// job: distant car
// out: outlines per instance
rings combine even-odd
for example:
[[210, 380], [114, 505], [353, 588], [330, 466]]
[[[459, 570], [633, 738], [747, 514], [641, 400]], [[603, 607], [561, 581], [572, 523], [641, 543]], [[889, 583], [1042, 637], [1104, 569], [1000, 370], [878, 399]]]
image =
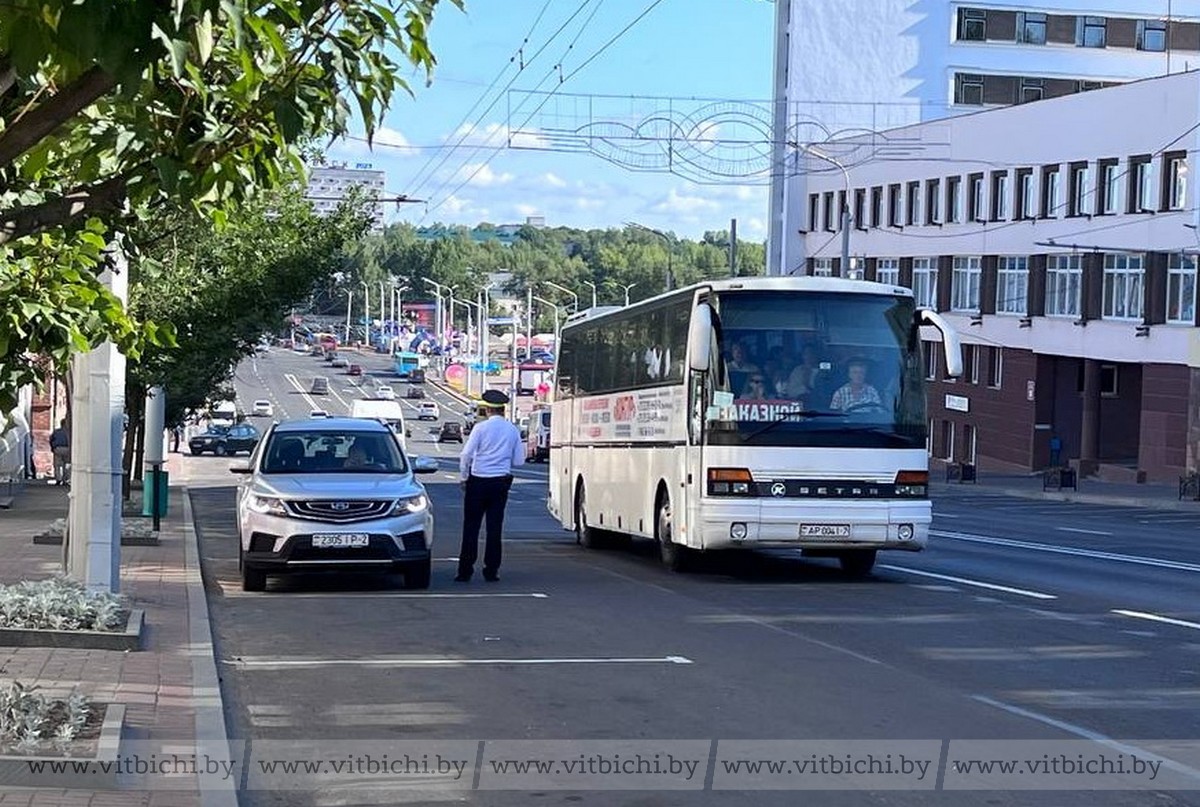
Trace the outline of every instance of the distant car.
[[327, 362], [332, 362], [336, 361], [338, 357], [336, 352], [330, 351], [327, 350], [324, 354], [324, 360]]
[[194, 436], [188, 441], [191, 454], [197, 456], [207, 453], [211, 453], [218, 456], [224, 456], [241, 452], [252, 452], [257, 444], [260, 436], [258, 430], [250, 424], [243, 423], [232, 426], [212, 426], [206, 432]]
[[310, 355], [320, 358], [324, 358], [325, 352], [323, 347], [319, 345], [313, 345], [309, 350]]
[[448, 421], [442, 424], [439, 430], [437, 440], [439, 442], [456, 442], [461, 443], [464, 441], [462, 425], [456, 422]]
[[424, 384], [426, 379], [425, 370], [420, 368], [409, 370], [407, 379], [410, 384]]
[[271, 401], [264, 399], [254, 400], [252, 407], [252, 416], [273, 417], [273, 405]]
[[431, 401], [426, 401], [421, 403], [418, 409], [418, 420], [438, 420], [440, 416], [440, 409], [437, 404]]
[[425, 397], [425, 393], [422, 387], [410, 387], [406, 393], [406, 397], [410, 399], [421, 399]]
[[329, 416], [328, 411], [321, 409], [311, 409], [309, 417], [312, 418], [328, 418]]
[[266, 344], [262, 343], [257, 343], [254, 350], [258, 353], [265, 353], [270, 352], [270, 346]]
[[394, 389], [390, 386], [386, 385], [381, 385], [375, 389], [375, 397], [384, 400], [394, 400], [396, 396]]
[[324, 376], [316, 376], [313, 379], [310, 391], [312, 395], [327, 395], [329, 390], [328, 378]]
[[337, 369], [349, 367], [349, 363], [347, 359], [339, 356], [333, 359], [331, 365], [332, 367]]
[[361, 365], [357, 364], [350, 364], [348, 368], [348, 375], [353, 376], [363, 376], [363, 369]]

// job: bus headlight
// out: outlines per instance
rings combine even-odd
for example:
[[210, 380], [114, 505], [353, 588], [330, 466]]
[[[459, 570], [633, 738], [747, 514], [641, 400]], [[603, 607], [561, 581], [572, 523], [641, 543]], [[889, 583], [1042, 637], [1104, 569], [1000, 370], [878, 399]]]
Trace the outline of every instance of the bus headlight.
[[898, 529], [898, 537], [900, 541], [910, 541], [912, 538], [914, 533], [913, 526], [909, 524], [901, 524]]
[[708, 494], [716, 496], [748, 496], [753, 494], [753, 477], [747, 469], [724, 468], [710, 468], [707, 475], [708, 483]]

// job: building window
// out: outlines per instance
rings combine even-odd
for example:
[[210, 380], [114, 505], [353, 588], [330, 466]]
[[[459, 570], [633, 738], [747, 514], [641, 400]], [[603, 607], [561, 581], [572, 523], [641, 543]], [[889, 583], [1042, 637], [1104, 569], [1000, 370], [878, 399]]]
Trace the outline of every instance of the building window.
[[961, 191], [962, 182], [961, 177], [957, 176], [947, 177], [946, 184], [946, 204], [945, 219], [947, 223], [957, 223], [961, 221]]
[[1017, 170], [1017, 178], [1016, 189], [1018, 194], [1017, 209], [1019, 218], [1027, 220], [1037, 218], [1037, 202], [1035, 180], [1031, 167]]
[[1017, 14], [1017, 41], [1024, 44], [1046, 45], [1047, 21], [1046, 13], [1022, 12]]
[[1118, 169], [1118, 164], [1116, 160], [1104, 160], [1099, 163], [1100, 179], [1100, 198], [1098, 202], [1098, 215], [1109, 215], [1117, 213], [1119, 208], [1120, 188], [1120, 180], [1121, 176]]
[[946, 461], [953, 461], [955, 456], [954, 449], [954, 445], [955, 425], [953, 421], [946, 420], [942, 422], [942, 430], [943, 456]]
[[893, 258], [881, 258], [877, 260], [876, 275], [876, 282], [895, 286], [899, 286], [899, 259]]
[[987, 11], [980, 9], [961, 8], [959, 12], [958, 23], [958, 39], [962, 41], [986, 41], [986, 29]]
[[824, 194], [823, 215], [823, 229], [828, 232], [834, 232], [834, 196], [833, 192], [827, 192]]
[[980, 307], [981, 257], [975, 256], [956, 256], [953, 260], [953, 266], [951, 296], [951, 310], [959, 312], [977, 312]]
[[936, 308], [937, 272], [936, 264], [933, 258], [914, 258], [913, 263], [913, 281], [912, 286], [916, 307]]
[[976, 74], [955, 74], [955, 85], [954, 102], [959, 105], [980, 106], [984, 104], [984, 80], [982, 75]]
[[1044, 97], [1044, 83], [1042, 79], [1036, 78], [1022, 78], [1020, 85], [1018, 99], [1018, 103], [1024, 103], [1042, 100]]
[[1084, 16], [1077, 18], [1077, 46], [1092, 48], [1106, 48], [1106, 21], [1105, 17]]
[[841, 232], [845, 223], [844, 219], [847, 211], [848, 200], [845, 191], [839, 191], [837, 195], [837, 205], [835, 223], [835, 230]]
[[1043, 167], [1042, 180], [1042, 187], [1041, 214], [1042, 218], [1053, 218], [1057, 217], [1060, 204], [1059, 200], [1060, 176], [1061, 168], [1057, 165]]
[[857, 229], [865, 229], [867, 224], [866, 219], [866, 189], [855, 189], [854, 194], [853, 226]]
[[1165, 52], [1167, 41], [1167, 22], [1160, 20], [1139, 20], [1137, 31], [1137, 48], [1144, 51]]
[[1008, 204], [1008, 175], [1006, 171], [1000, 171], [992, 173], [992, 200], [991, 221], [1002, 221], [1007, 220], [1009, 211]]
[[1087, 214], [1086, 201], [1089, 190], [1088, 186], [1090, 174], [1087, 162], [1071, 163], [1069, 168], [1070, 186], [1070, 194], [1067, 213], [1068, 217], [1079, 217]]
[[926, 182], [926, 187], [925, 200], [926, 198], [925, 221], [926, 225], [936, 225], [940, 223], [940, 208], [938, 203], [940, 199], [940, 179], [931, 179]]
[[815, 232], [818, 226], [820, 213], [820, 198], [819, 194], [809, 194], [809, 217], [808, 232]]
[[1144, 257], [1139, 254], [1117, 254], [1110, 253], [1104, 255], [1104, 271], [1102, 316], [1107, 319], [1124, 320], [1137, 320], [1142, 318], [1143, 308], [1144, 268]]
[[936, 380], [937, 376], [937, 371], [938, 343], [931, 341], [922, 341], [922, 348], [924, 363], [926, 380]]
[[988, 386], [997, 389], [1001, 388], [1002, 384], [1003, 361], [1002, 360], [1002, 348], [998, 346], [991, 346], [988, 351]]
[[898, 184], [888, 185], [888, 222], [890, 227], [901, 227], [902, 217], [901, 207], [902, 209], [901, 186]]
[[871, 189], [871, 202], [870, 225], [873, 229], [881, 226], [882, 222], [883, 196], [883, 191], [882, 187], [875, 187]]
[[1130, 159], [1130, 169], [1129, 204], [1128, 213], [1152, 212], [1153, 208], [1153, 164], [1149, 155], [1143, 155]]
[[907, 186], [906, 207], [906, 223], [911, 226], [916, 225], [920, 222], [920, 208], [921, 202], [919, 182], [909, 182]]
[[1174, 254], [1169, 257], [1168, 270], [1167, 309], [1167, 321], [1171, 323], [1190, 325], [1195, 325], [1196, 285], [1197, 270], [1195, 257], [1181, 254]]
[[1028, 314], [1028, 265], [1027, 258], [1023, 256], [1004, 256], [999, 258], [998, 267], [996, 308], [997, 313], [1023, 315]]
[[966, 382], [972, 384], [979, 384], [980, 356], [980, 346], [976, 344], [964, 345], [964, 370], [963, 377]]
[[1082, 255], [1053, 255], [1048, 257], [1046, 284], [1046, 316], [1065, 317], [1078, 317], [1080, 313], [1082, 278]]
[[819, 277], [831, 277], [834, 275], [833, 268], [833, 258], [816, 258], [814, 261], [814, 276]]
[[973, 222], [983, 222], [985, 213], [984, 202], [984, 178], [982, 174], [973, 174], [968, 177], [970, 191], [969, 204], [969, 220]]
[[1104, 83], [1099, 81], [1080, 80], [1076, 82], [1076, 92], [1080, 93], [1104, 88]]
[[1164, 181], [1162, 205], [1162, 210], [1184, 210], [1186, 195], [1186, 188], [1187, 168], [1186, 153], [1174, 153], [1164, 155]]

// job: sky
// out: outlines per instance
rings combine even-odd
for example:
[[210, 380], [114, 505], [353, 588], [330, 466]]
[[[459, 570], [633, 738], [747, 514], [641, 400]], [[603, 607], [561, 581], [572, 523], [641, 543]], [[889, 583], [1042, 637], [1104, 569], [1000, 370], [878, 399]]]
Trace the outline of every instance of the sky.
[[[377, 133], [373, 150], [358, 138], [339, 141], [328, 149], [328, 159], [385, 170], [388, 195], [407, 195], [424, 203], [387, 206], [387, 221], [429, 224], [523, 223], [528, 216], [544, 216], [547, 225], [605, 229], [633, 222], [695, 239], [707, 230], [725, 230], [736, 217], [740, 238], [766, 239], [767, 194], [765, 185], [740, 179], [761, 155], [763, 136], [730, 118], [746, 109], [723, 101], [765, 101], [771, 97], [774, 5], [763, 0], [467, 0], [464, 12], [443, 0], [429, 33], [438, 64], [428, 85], [422, 73], [407, 75], [413, 96], [398, 92]], [[611, 160], [592, 152], [616, 147]], [[627, 32], [619, 32], [649, 9]]]

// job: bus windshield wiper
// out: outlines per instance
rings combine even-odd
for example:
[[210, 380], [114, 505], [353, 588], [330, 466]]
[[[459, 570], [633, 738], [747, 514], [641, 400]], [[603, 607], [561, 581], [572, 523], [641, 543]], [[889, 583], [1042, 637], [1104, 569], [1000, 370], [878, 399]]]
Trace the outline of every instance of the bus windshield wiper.
[[843, 418], [847, 416], [845, 412], [829, 412], [817, 410], [807, 410], [793, 409], [787, 411], [778, 418], [753, 432], [743, 437], [743, 441], [748, 441], [767, 432], [796, 417], [810, 418], [833, 417]]

